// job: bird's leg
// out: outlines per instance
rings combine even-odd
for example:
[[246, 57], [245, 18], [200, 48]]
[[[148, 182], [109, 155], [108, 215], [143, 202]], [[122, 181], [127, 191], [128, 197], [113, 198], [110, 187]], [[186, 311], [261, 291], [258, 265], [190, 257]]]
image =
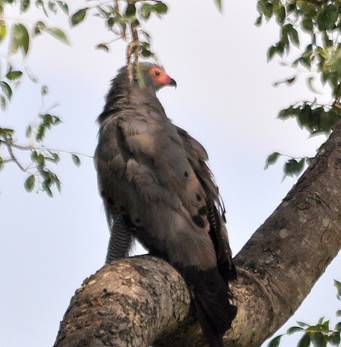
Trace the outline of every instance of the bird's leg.
[[113, 219], [111, 228], [110, 233], [110, 238], [107, 253], [106, 260], [106, 264], [118, 259], [128, 256], [129, 251], [132, 243], [132, 236], [131, 229], [127, 223], [125, 216], [121, 214], [112, 214], [112, 219]]

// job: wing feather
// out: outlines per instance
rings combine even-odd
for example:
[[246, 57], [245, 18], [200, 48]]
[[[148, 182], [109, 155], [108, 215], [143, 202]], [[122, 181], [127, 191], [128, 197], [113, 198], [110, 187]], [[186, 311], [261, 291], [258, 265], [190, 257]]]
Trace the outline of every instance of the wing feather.
[[[175, 256], [174, 262], [192, 265], [198, 265], [203, 268], [215, 266], [216, 258], [214, 247], [209, 232], [210, 228], [208, 219], [206, 214], [202, 213], [206, 207], [206, 193], [189, 160], [181, 138], [176, 129], [169, 121], [151, 118], [147, 118], [135, 113], [126, 113], [109, 118], [102, 127], [100, 134], [100, 139], [96, 154], [97, 162], [103, 164], [107, 161], [110, 167], [103, 171], [108, 175], [99, 174], [100, 185], [107, 192], [114, 192], [116, 203], [125, 207], [132, 223], [145, 229], [145, 234], [136, 236], [145, 242], [147, 233], [154, 243], [159, 241], [159, 245], [169, 257]], [[188, 249], [187, 244], [193, 244], [192, 253]], [[108, 151], [112, 153], [110, 158]]]

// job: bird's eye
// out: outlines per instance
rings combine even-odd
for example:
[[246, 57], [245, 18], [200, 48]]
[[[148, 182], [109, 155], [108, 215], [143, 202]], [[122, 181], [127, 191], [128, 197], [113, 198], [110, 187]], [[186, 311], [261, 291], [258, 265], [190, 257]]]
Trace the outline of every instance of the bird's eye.
[[155, 71], [154, 75], [155, 73], [155, 76], [160, 76], [161, 72], [159, 71]]

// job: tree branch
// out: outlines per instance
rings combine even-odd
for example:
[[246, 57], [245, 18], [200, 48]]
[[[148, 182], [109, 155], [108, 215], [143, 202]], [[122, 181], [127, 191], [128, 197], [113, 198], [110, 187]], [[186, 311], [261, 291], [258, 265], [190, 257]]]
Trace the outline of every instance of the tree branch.
[[[238, 280], [231, 284], [238, 310], [238, 314], [231, 329], [226, 336], [226, 346], [243, 347], [257, 347], [280, 327], [296, 310], [330, 262], [337, 254], [341, 246], [341, 121], [327, 140], [310, 166], [274, 212], [254, 234], [235, 258], [238, 269]], [[119, 347], [128, 346], [145, 347], [150, 345], [159, 346], [195, 347], [206, 346], [199, 328], [190, 312], [190, 301], [188, 292], [184, 282], [178, 273], [168, 264], [160, 259], [145, 256], [121, 260], [105, 266], [87, 280], [74, 296], [62, 322], [54, 347], [71, 347], [82, 346], [95, 347], [112, 346]]]
[[12, 162], [13, 162], [18, 166], [20, 170], [26, 173], [27, 171], [27, 169], [22, 166], [22, 165], [16, 157], [14, 153], [12, 148], [13, 144], [7, 142], [3, 142], [5, 143], [9, 154]]
[[91, 159], [93, 159], [93, 156], [80, 152], [75, 151], [71, 151], [63, 149], [53, 148], [42, 145], [41, 146], [35, 145], [21, 145], [16, 143], [4, 141], [5, 140], [0, 140], [0, 144], [1, 143], [5, 144], [8, 148], [10, 147], [18, 149], [24, 151], [33, 151], [37, 150], [44, 151], [49, 151], [68, 154], [73, 154]]

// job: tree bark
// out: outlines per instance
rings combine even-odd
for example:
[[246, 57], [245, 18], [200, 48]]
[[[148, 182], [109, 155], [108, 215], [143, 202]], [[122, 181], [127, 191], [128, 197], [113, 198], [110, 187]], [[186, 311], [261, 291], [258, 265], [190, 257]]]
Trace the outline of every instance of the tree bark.
[[[238, 307], [238, 314], [225, 339], [225, 346], [244, 347], [257, 347], [280, 327], [296, 310], [330, 262], [337, 254], [341, 246], [341, 122], [339, 122], [328, 140], [322, 147], [313, 162], [275, 211], [254, 234], [235, 258], [238, 271], [238, 279], [231, 284], [235, 302]], [[83, 346], [96, 347], [111, 346], [120, 347], [131, 346], [142, 347], [152, 345], [157, 346], [198, 347], [206, 345], [199, 327], [191, 313], [189, 293], [181, 276], [166, 262], [149, 256], [141, 256], [117, 261], [105, 266], [84, 282], [83, 286], [77, 290], [63, 319], [54, 347], [72, 347]]]

